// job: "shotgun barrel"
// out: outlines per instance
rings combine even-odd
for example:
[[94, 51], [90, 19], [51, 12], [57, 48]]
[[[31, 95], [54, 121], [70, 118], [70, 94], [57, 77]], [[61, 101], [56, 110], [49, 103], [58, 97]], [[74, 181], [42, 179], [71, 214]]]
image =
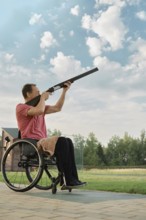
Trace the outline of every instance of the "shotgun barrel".
[[[75, 81], [88, 75], [93, 73], [94, 72], [98, 71], [98, 68], [97, 67], [81, 74], [71, 78], [60, 83], [55, 85], [56, 86], [51, 87], [47, 90], [45, 91], [48, 92], [53, 92], [59, 89], [64, 87], [64, 83], [69, 82], [73, 83]], [[31, 100], [25, 103], [28, 105], [32, 106], [36, 106], [40, 100], [40, 96], [41, 95], [37, 96]]]

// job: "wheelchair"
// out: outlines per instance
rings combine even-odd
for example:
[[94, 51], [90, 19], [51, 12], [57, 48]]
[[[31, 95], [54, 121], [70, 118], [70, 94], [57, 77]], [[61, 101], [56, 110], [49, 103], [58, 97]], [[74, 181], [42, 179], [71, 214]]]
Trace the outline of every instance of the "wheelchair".
[[58, 170], [55, 157], [50, 157], [50, 155], [46, 154], [43, 152], [37, 149], [36, 144], [31, 139], [29, 140], [25, 139], [22, 139], [15, 141], [11, 146], [7, 147], [2, 159], [1, 165], [1, 169], [4, 180], [7, 186], [11, 189], [17, 192], [24, 192], [29, 190], [33, 188], [34, 187], [41, 190], [52, 190], [52, 194], [56, 194], [57, 190], [57, 185], [61, 182], [63, 178], [63, 174], [60, 172]]

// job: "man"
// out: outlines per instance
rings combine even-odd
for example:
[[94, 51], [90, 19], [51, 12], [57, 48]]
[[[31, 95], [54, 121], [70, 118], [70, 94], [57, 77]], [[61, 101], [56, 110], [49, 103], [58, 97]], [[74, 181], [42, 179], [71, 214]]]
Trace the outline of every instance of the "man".
[[67, 82], [63, 88], [60, 96], [58, 100], [55, 105], [46, 105], [45, 102], [49, 97], [52, 94], [48, 92], [44, 92], [41, 94], [39, 103], [35, 107], [25, 104], [29, 101], [39, 95], [40, 95], [40, 91], [35, 84], [27, 84], [23, 86], [22, 92], [25, 102], [25, 103], [21, 103], [16, 106], [16, 116], [19, 130], [20, 130], [22, 139], [29, 138], [35, 140], [37, 144], [38, 149], [41, 148], [52, 156], [53, 154], [57, 160], [57, 164], [59, 171], [63, 172], [65, 179], [65, 183], [63, 183], [62, 190], [64, 187], [64, 185], [72, 187], [78, 187], [83, 185], [84, 183], [79, 180], [78, 177], [74, 154], [74, 147], [72, 141], [68, 138], [55, 136], [48, 138], [47, 133], [45, 121], [45, 115], [61, 111], [65, 100], [66, 93], [70, 87], [71, 83]]

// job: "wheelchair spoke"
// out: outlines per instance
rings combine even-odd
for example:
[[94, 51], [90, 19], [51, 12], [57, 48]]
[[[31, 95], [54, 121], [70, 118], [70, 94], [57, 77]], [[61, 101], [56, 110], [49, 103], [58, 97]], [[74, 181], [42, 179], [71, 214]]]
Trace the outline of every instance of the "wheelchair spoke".
[[[57, 183], [60, 181], [56, 182], [55, 182], [57, 178], [58, 179], [59, 179], [58, 175], [58, 171], [55, 161], [54, 163], [54, 159], [53, 162], [48, 156], [46, 159], [46, 156], [43, 160], [43, 172], [41, 177], [39, 181], [35, 186], [37, 188], [41, 190], [47, 190], [51, 189], [54, 183]], [[30, 170], [27, 170], [28, 178], [31, 182], [33, 180], [33, 176], [32, 175], [29, 171]]]
[[[9, 147], [6, 151], [2, 159], [2, 173], [5, 181], [8, 187], [15, 191], [22, 191], [20, 192], [26, 191], [30, 189], [38, 182], [41, 175], [43, 171], [42, 168], [42, 160], [35, 146], [29, 142], [27, 141], [22, 140], [16, 142]], [[29, 171], [33, 177], [33, 179], [32, 180], [28, 179], [27, 171], [29, 168]]]

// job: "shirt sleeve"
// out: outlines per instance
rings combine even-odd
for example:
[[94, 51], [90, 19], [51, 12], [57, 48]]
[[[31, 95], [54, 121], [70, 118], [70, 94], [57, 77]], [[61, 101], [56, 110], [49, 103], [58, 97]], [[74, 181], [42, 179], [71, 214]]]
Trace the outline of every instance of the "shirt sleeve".
[[18, 114], [20, 114], [24, 116], [28, 116], [27, 115], [28, 110], [32, 107], [26, 104], [18, 104], [16, 108], [17, 115]]

